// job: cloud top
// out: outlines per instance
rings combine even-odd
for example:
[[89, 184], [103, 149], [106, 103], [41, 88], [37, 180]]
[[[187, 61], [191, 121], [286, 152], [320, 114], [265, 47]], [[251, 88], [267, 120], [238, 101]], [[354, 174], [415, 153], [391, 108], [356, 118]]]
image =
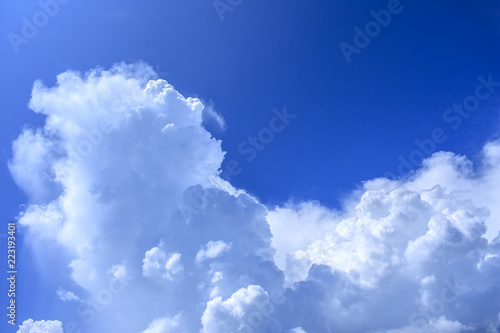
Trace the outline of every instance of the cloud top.
[[48, 277], [67, 287], [53, 291], [74, 310], [73, 316], [58, 318], [61, 322], [25, 321], [19, 332], [57, 332], [76, 328], [86, 332], [320, 332], [499, 332], [500, 241], [497, 236], [500, 228], [500, 142], [486, 144], [481, 165], [473, 165], [466, 157], [445, 152], [435, 153], [411, 178], [396, 180], [380, 178], [367, 181], [346, 200], [343, 210], [332, 210], [317, 202], [287, 203], [273, 208], [265, 207], [253, 196], [218, 177], [224, 156], [221, 145], [204, 126], [207, 115], [217, 120], [212, 107], [207, 112], [199, 99], [184, 97], [145, 64], [119, 64], [108, 70], [96, 69], [84, 74], [70, 71], [59, 75], [53, 88], [38, 82], [34, 85], [30, 107], [46, 117], [44, 128], [25, 129], [13, 144], [13, 156], [8, 166], [16, 182], [29, 195], [29, 205], [20, 213], [19, 222], [29, 229], [30, 246], [42, 248], [70, 269], [70, 280], [62, 273], [47, 271]]

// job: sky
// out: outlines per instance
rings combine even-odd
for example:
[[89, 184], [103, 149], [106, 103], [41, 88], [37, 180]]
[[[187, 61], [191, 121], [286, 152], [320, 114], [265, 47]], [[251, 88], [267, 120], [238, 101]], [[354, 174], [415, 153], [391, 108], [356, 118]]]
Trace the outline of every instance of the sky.
[[[1, 332], [159, 332], [369, 332], [378, 333], [449, 332], [500, 332], [500, 258], [500, 140], [499, 112], [500, 96], [500, 8], [497, 1], [439, 3], [423, 0], [354, 2], [229, 0], [159, 1], [4, 0], [0, 4], [0, 82], [1, 214], [0, 247], [2, 252], [0, 292], [4, 309], [15, 299], [15, 325], [4, 315]], [[9, 296], [8, 225], [15, 220], [16, 297]]]

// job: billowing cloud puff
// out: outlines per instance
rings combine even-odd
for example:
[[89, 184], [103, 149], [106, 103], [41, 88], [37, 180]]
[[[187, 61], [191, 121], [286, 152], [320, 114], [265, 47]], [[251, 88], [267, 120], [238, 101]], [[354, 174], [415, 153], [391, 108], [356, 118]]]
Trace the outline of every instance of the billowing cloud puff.
[[[438, 153], [425, 161], [423, 168], [409, 179], [401, 180], [376, 179], [363, 184], [363, 188], [347, 202], [343, 212], [329, 212], [317, 203], [282, 206], [269, 213], [268, 218], [273, 234], [279, 235], [288, 218], [296, 225], [319, 225], [324, 232], [323, 236], [307, 245], [287, 243], [286, 238], [276, 237], [277, 253], [285, 253], [286, 258], [282, 266], [287, 284], [292, 287], [287, 294], [295, 299], [294, 304], [314, 304], [316, 311], [309, 311], [297, 306], [294, 317], [300, 316], [314, 318], [315, 323], [309, 325], [298, 322], [305, 331], [383, 332], [498, 332], [500, 311], [498, 282], [500, 282], [499, 237], [489, 241], [485, 235], [498, 235], [499, 221], [496, 212], [495, 197], [500, 178], [495, 178], [500, 167], [500, 163], [485, 163], [477, 171], [465, 157], [446, 153]], [[484, 161], [495, 161], [500, 143], [489, 143], [484, 150]], [[290, 235], [291, 243], [303, 231], [297, 227], [297, 235]], [[316, 313], [336, 313], [325, 318]], [[317, 293], [316, 300], [311, 299]]]
[[56, 293], [59, 298], [64, 302], [72, 301], [76, 301], [80, 300], [80, 298], [72, 292], [64, 290], [63, 288], [59, 288]]
[[157, 319], [156, 319], [150, 323], [147, 329], [142, 332], [143, 333], [163, 333], [176, 332], [178, 331], [179, 321], [179, 316], [175, 316], [177, 317], [171, 318], [165, 317]]
[[196, 262], [201, 262], [207, 259], [213, 259], [218, 257], [224, 253], [230, 250], [231, 245], [227, 244], [222, 241], [210, 241], [197, 253], [196, 258]]
[[[281, 274], [274, 264], [270, 230], [265, 218], [268, 210], [253, 198], [219, 178], [218, 174], [224, 154], [219, 143], [202, 125], [203, 104], [197, 99], [185, 98], [163, 80], [154, 80], [155, 75], [148, 66], [138, 65], [116, 65], [109, 71], [95, 70], [85, 74], [67, 72], [58, 76], [57, 85], [49, 89], [39, 82], [35, 84], [30, 105], [33, 110], [46, 116], [46, 123], [43, 129], [26, 129], [13, 144], [14, 155], [10, 163], [10, 169], [16, 181], [29, 195], [30, 204], [21, 214], [19, 222], [27, 226], [34, 237], [33, 246], [41, 246], [40, 242], [53, 243], [55, 253], [45, 255], [56, 257], [63, 250], [76, 289], [87, 291], [80, 302], [71, 302], [76, 319], [65, 325], [86, 331], [120, 330], [124, 332], [141, 332], [157, 318], [181, 318], [186, 332], [201, 329], [201, 316], [212, 297], [230, 297], [236, 290], [254, 284], [269, 288], [279, 288]], [[64, 299], [71, 294], [59, 292]], [[123, 318], [137, 318], [126, 323]], [[64, 279], [62, 274], [53, 278]]]
[[207, 307], [202, 317], [203, 333], [230, 332], [238, 333], [243, 332], [251, 332], [254, 325], [262, 325], [262, 316], [258, 311], [251, 312], [253, 307], [260, 303], [265, 304], [269, 302], [268, 294], [259, 286], [251, 285], [235, 292], [231, 297], [224, 301], [221, 297], [217, 297], [208, 302]]
[[[32, 247], [43, 247], [46, 256], [57, 257], [69, 269], [71, 280], [51, 269], [44, 272], [67, 288], [53, 291], [75, 311], [61, 320], [66, 331], [99, 332], [316, 332], [499, 332], [500, 240], [497, 236], [500, 228], [500, 142], [486, 144], [482, 164], [475, 166], [465, 157], [447, 153], [435, 153], [418, 172], [398, 181], [381, 178], [366, 182], [346, 200], [343, 210], [332, 210], [315, 201], [268, 208], [243, 190], [236, 189], [218, 176], [224, 155], [220, 143], [204, 127], [203, 105], [199, 100], [182, 96], [165, 80], [157, 80], [153, 71], [145, 64], [119, 65], [107, 71], [99, 69], [84, 74], [69, 72], [59, 75], [54, 88], [35, 83], [30, 108], [46, 117], [44, 128], [24, 130], [13, 144], [13, 156], [9, 166], [15, 181], [29, 196], [29, 205], [20, 213], [19, 222], [28, 227]], [[209, 115], [218, 120], [214, 109], [210, 107]]]
[[47, 320], [35, 321], [32, 319], [28, 319], [23, 322], [19, 327], [18, 333], [63, 333], [62, 323], [56, 320], [52, 321], [53, 320]]
[[145, 257], [143, 260], [143, 265], [142, 269], [144, 277], [155, 278], [160, 278], [167, 279], [172, 281], [175, 277], [180, 275], [184, 270], [181, 259], [181, 253], [172, 253], [168, 255], [157, 247], [155, 247], [150, 250], [146, 252]]

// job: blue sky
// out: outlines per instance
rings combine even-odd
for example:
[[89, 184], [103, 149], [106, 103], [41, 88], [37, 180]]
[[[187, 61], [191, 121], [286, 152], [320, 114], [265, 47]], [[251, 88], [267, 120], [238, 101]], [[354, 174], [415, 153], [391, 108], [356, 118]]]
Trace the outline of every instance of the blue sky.
[[[438, 3], [424, 0], [400, 1], [388, 24], [370, 38], [370, 43], [346, 59], [339, 45], [343, 42], [355, 46], [355, 26], [364, 29], [374, 18], [370, 12], [386, 10], [391, 1], [356, 2], [348, 1], [232, 1], [221, 0], [230, 10], [218, 13], [213, 1], [67, 1], [23, 43], [12, 42], [13, 34], [23, 37], [24, 17], [31, 23], [46, 1], [6, 1], [0, 3], [1, 55], [0, 107], [3, 111], [0, 131], [2, 196], [1, 221], [13, 220], [30, 203], [28, 197], [16, 184], [7, 165], [13, 157], [12, 143], [25, 128], [36, 128], [44, 125], [45, 117], [28, 109], [35, 80], [42, 80], [47, 87], [55, 86], [57, 75], [68, 70], [86, 72], [97, 67], [108, 69], [118, 62], [133, 63], [144, 62], [185, 97], [197, 97], [225, 119], [225, 129], [209, 119], [204, 121], [205, 128], [221, 142], [221, 148], [226, 154], [220, 169], [227, 170], [229, 161], [236, 161], [242, 172], [227, 179], [235, 188], [243, 189], [269, 208], [317, 200], [325, 209], [338, 210], [355, 189], [365, 190], [361, 182], [390, 174], [403, 177], [400, 156], [407, 160], [418, 147], [414, 142], [429, 140], [437, 128], [447, 139], [421, 155], [426, 158], [440, 150], [466, 155], [479, 169], [484, 161], [484, 144], [498, 138], [499, 128], [498, 114], [500, 70], [499, 9], [497, 1]], [[19, 295], [18, 324], [27, 319], [55, 319], [74, 316], [74, 311], [59, 300], [54, 291], [64, 283], [70, 285], [69, 252], [65, 260], [50, 257], [58, 248], [50, 242], [43, 245], [49, 258], [34, 254], [33, 237], [26, 227], [18, 232]], [[295, 117], [270, 139], [251, 161], [237, 149], [252, 136], [258, 136], [284, 108]], [[448, 109], [474, 95], [480, 85], [482, 94], [488, 94], [461, 124], [443, 118]], [[84, 293], [86, 287], [76, 283], [75, 292]], [[484, 80], [494, 82], [489, 88], [484, 86]], [[54, 272], [64, 272], [55, 279]], [[418, 171], [421, 163], [411, 167]], [[2, 290], [8, 288], [3, 280]]]

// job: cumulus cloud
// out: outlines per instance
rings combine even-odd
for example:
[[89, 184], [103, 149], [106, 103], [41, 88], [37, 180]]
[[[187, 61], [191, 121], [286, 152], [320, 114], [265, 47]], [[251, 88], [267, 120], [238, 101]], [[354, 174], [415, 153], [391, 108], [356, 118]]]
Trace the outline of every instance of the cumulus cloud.
[[[28, 194], [29, 204], [20, 214], [19, 222], [28, 227], [34, 249], [50, 243], [44, 250], [69, 268], [71, 281], [66, 280], [66, 273], [49, 270], [44, 273], [64, 286], [74, 282], [78, 294], [62, 289], [53, 291], [74, 310], [72, 316], [57, 318], [70, 327], [85, 332], [324, 332], [499, 332], [500, 230], [500, 142], [486, 144], [481, 164], [473, 165], [466, 157], [440, 151], [425, 161], [421, 170], [406, 178], [394, 180], [380, 178], [367, 181], [347, 199], [342, 210], [332, 210], [318, 202], [288, 203], [273, 208], [265, 207], [256, 198], [218, 177], [224, 156], [221, 145], [205, 127], [209, 113], [197, 98], [185, 98], [144, 64], [118, 65], [109, 70], [96, 69], [84, 74], [70, 71], [59, 75], [54, 88], [36, 82], [29, 107], [46, 117], [43, 129], [25, 129], [13, 144], [13, 156], [8, 166], [17, 184]], [[22, 325], [28, 329], [40, 322], [27, 321]]]
[[60, 287], [57, 291], [56, 293], [59, 298], [64, 302], [73, 301], [79, 301], [80, 299], [79, 297], [72, 292], [65, 290], [64, 289]]
[[141, 333], [162, 333], [177, 332], [178, 330], [177, 331], [179, 324], [179, 316], [174, 316], [176, 317], [172, 318], [165, 317], [153, 320], [148, 326], [148, 328]]
[[[55, 244], [53, 257], [64, 251], [73, 282], [85, 291], [80, 305], [75, 304], [77, 328], [87, 331], [120, 330], [124, 332], [140, 332], [157, 318], [173, 318], [180, 313], [186, 332], [201, 329], [201, 317], [211, 296], [230, 297], [236, 290], [254, 284], [270, 288], [279, 288], [281, 274], [274, 264], [270, 230], [265, 218], [267, 209], [253, 198], [218, 177], [224, 154], [220, 143], [202, 125], [203, 104], [197, 99], [184, 97], [164, 80], [156, 80], [154, 72], [144, 64], [127, 65], [121, 64], [109, 70], [96, 69], [84, 74], [69, 71], [58, 76], [55, 87], [47, 87], [39, 81], [34, 85], [30, 108], [46, 117], [45, 126], [39, 129], [26, 129], [13, 144], [13, 156], [9, 166], [16, 181], [29, 195], [30, 204], [20, 213], [19, 222], [29, 227], [30, 233], [43, 236], [43, 242]], [[39, 181], [31, 181], [37, 175], [45, 175]], [[137, 318], [126, 324], [122, 318]], [[137, 314], [137, 304], [144, 305]], [[233, 243], [234, 235], [242, 235]], [[31, 246], [41, 246], [39, 240]], [[53, 279], [64, 279], [62, 274]]]
[[143, 265], [142, 269], [144, 277], [153, 278], [158, 278], [167, 279], [172, 281], [183, 272], [184, 269], [182, 264], [181, 257], [181, 253], [172, 253], [168, 255], [160, 249], [157, 246], [146, 252], [145, 257], [143, 260]]
[[47, 320], [35, 321], [32, 319], [28, 319], [23, 322], [19, 327], [18, 333], [63, 333], [62, 323], [56, 320], [52, 321], [53, 320]]
[[275, 259], [276, 265], [284, 271], [285, 267], [286, 254], [301, 250], [305, 250], [312, 242], [323, 237], [326, 233], [332, 227], [330, 221], [336, 217], [336, 213], [314, 202], [302, 202], [295, 206], [290, 204], [270, 210], [267, 217], [273, 235], [272, 244], [276, 251]]
[[230, 250], [231, 245], [226, 243], [222, 241], [209, 241], [196, 255], [196, 260], [197, 262], [201, 262], [208, 259], [214, 259], [218, 257], [224, 253]]
[[267, 293], [261, 286], [251, 285], [246, 288], [242, 288], [237, 291], [228, 299], [223, 301], [221, 297], [216, 297], [208, 302], [207, 307], [202, 317], [203, 333], [232, 332], [238, 333], [245, 332], [253, 332], [252, 327], [264, 326], [264, 318], [260, 312], [256, 311], [258, 305], [269, 303], [269, 297]]
[[[319, 224], [325, 226], [323, 236], [305, 247], [287, 243], [285, 237], [274, 243], [278, 246], [277, 253], [285, 253], [286, 258], [283, 271], [288, 285], [292, 286], [289, 294], [302, 302], [311, 302], [311, 289], [321, 291], [314, 307], [321, 303], [328, 304], [315, 311], [337, 313], [328, 318], [321, 330], [351, 332], [369, 331], [392, 332], [482, 332], [488, 330], [497, 333], [498, 327], [499, 304], [484, 301], [499, 296], [497, 287], [499, 267], [499, 238], [491, 239], [491, 235], [498, 235], [499, 223], [496, 214], [497, 193], [499, 164], [489, 162], [475, 168], [467, 158], [449, 153], [436, 153], [424, 163], [423, 168], [410, 178], [402, 180], [375, 179], [364, 183], [362, 189], [348, 202], [343, 212], [325, 214], [325, 208], [316, 203], [289, 205], [274, 210], [267, 216], [272, 230], [281, 230], [284, 223], [291, 218], [293, 225]], [[494, 161], [497, 157], [498, 141], [485, 146], [484, 161]], [[302, 324], [302, 329], [318, 331], [318, 326]], [[295, 315], [308, 316], [308, 311], [298, 308]], [[318, 315], [310, 313], [314, 318], [321, 319]], [[291, 242], [300, 235], [292, 235]]]

